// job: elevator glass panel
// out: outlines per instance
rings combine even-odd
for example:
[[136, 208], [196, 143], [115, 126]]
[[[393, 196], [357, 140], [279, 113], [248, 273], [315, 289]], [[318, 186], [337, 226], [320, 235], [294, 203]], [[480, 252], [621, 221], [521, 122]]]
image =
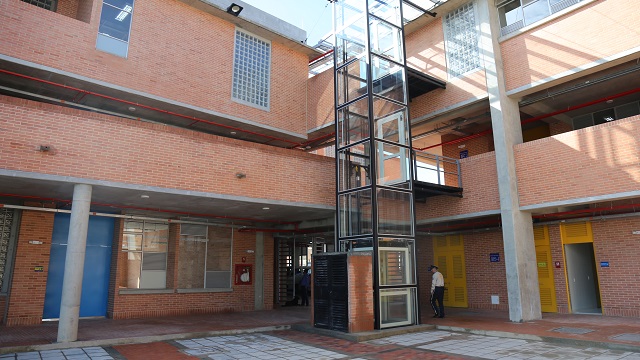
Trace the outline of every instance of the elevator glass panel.
[[412, 222], [413, 218], [412, 199], [411, 193], [404, 192], [385, 189], [377, 189], [378, 215], [378, 233], [388, 235], [395, 235], [414, 236]]
[[371, 184], [370, 165], [371, 160], [369, 152], [370, 150], [369, 140], [352, 146], [338, 151], [338, 160], [339, 190], [340, 192], [361, 187], [366, 186]]
[[377, 145], [376, 163], [377, 167], [377, 184], [387, 186], [392, 186], [405, 189], [411, 189], [410, 174], [410, 150], [407, 148], [380, 142]]
[[405, 104], [406, 102], [406, 94], [404, 84], [405, 80], [404, 68], [397, 64], [384, 58], [372, 54], [372, 76], [373, 84], [372, 93]]
[[350, 105], [343, 108], [338, 111], [338, 122], [337, 139], [339, 148], [343, 147], [369, 137], [368, 102], [368, 98], [363, 98]]
[[372, 193], [370, 188], [343, 194], [338, 196], [339, 203], [340, 229], [340, 237], [345, 237], [372, 234], [372, 208], [371, 197]]

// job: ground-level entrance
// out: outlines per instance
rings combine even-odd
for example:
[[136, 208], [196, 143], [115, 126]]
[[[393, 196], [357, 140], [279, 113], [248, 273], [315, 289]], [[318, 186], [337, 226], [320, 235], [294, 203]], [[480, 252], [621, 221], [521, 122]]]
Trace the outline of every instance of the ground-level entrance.
[[[83, 274], [82, 291], [80, 309], [80, 317], [106, 317], [107, 310], [108, 292], [115, 218], [91, 216], [89, 219], [86, 250]], [[56, 213], [54, 220], [50, 258], [47, 281], [43, 314], [43, 319], [59, 319], [65, 263], [70, 221], [70, 214], [62, 213]]]
[[438, 236], [434, 237], [434, 253], [435, 265], [439, 267], [439, 271], [443, 274], [445, 284], [444, 305], [448, 307], [468, 307], [468, 302], [465, 265], [463, 235], [448, 235], [446, 236]]
[[275, 239], [276, 243], [276, 287], [276, 304], [283, 306], [288, 306], [299, 305], [301, 298], [299, 285], [305, 269], [311, 269], [311, 258], [312, 254], [335, 251], [333, 235], [329, 236], [303, 236], [283, 237], [279, 237]]
[[569, 295], [569, 302], [571, 313], [588, 314], [602, 314], [598, 277], [595, 261], [591, 223], [587, 222], [579, 222], [581, 223], [563, 224], [560, 225]]

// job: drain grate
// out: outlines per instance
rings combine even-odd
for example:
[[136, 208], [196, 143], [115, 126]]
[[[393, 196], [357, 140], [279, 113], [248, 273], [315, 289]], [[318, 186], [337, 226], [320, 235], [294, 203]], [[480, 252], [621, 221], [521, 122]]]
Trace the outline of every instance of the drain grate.
[[557, 328], [550, 331], [565, 333], [574, 334], [584, 334], [589, 333], [594, 331], [595, 330], [579, 328], [561, 327], [562, 328]]
[[624, 341], [627, 341], [640, 342], [640, 334], [626, 333], [627, 334], [623, 334], [617, 335], [612, 337], [612, 339]]

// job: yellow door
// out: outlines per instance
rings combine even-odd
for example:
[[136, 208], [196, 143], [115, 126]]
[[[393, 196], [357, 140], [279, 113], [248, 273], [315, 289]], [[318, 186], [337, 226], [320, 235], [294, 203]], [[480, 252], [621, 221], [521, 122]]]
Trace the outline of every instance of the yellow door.
[[468, 307], [466, 281], [466, 272], [465, 268], [463, 239], [461, 235], [444, 236], [434, 237], [434, 252], [435, 264], [443, 275], [445, 284], [444, 305], [450, 307]]
[[557, 312], [557, 307], [552, 263], [548, 227], [546, 226], [541, 226], [539, 227], [534, 227], [534, 236], [538, 273], [538, 277], [540, 292], [541, 308], [542, 312]]

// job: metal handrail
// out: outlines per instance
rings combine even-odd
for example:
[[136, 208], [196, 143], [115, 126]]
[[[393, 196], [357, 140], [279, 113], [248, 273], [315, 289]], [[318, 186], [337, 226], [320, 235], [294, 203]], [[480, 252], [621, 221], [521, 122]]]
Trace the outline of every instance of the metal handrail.
[[412, 162], [414, 173], [414, 180], [417, 181], [442, 185], [453, 186], [455, 185], [447, 184], [447, 175], [455, 176], [457, 180], [457, 187], [462, 189], [462, 182], [460, 174], [461, 170], [460, 163], [458, 159], [443, 156], [412, 149]]

